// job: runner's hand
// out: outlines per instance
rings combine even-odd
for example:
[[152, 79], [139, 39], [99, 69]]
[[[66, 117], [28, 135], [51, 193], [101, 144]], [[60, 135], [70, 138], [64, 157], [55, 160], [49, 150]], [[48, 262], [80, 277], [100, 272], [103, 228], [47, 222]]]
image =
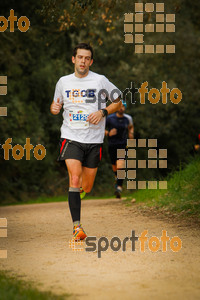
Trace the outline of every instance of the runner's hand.
[[117, 134], [117, 130], [118, 129], [114, 128], [110, 130], [108, 135], [111, 136], [113, 136]]
[[88, 121], [93, 124], [97, 125], [101, 120], [103, 118], [102, 113], [101, 111], [97, 111], [95, 112], [90, 114], [88, 117], [87, 121]]
[[62, 107], [62, 104], [59, 103], [60, 99], [58, 97], [57, 102], [53, 101], [51, 105], [50, 110], [52, 114], [57, 115], [60, 111]]

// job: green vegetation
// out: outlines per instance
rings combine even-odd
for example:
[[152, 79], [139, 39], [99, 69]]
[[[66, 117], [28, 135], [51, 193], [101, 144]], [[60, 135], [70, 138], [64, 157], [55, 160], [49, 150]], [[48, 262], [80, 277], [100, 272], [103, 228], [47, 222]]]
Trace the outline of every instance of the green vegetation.
[[[49, 197], [44, 196], [33, 199], [27, 200], [21, 201], [23, 202], [13, 201], [12, 200], [9, 202], [7, 201], [3, 202], [3, 200], [0, 204], [0, 206], [17, 205], [35, 204], [46, 203], [63, 202], [68, 201], [67, 194], [66, 195]], [[102, 195], [96, 196], [92, 196], [91, 194], [87, 194], [82, 201], [86, 200], [95, 199], [103, 199], [114, 198], [113, 191], [111, 193], [107, 193]]]
[[[200, 18], [199, 1], [179, 0], [165, 0], [165, 13], [176, 14], [176, 33], [144, 33], [144, 39], [145, 45], [166, 44], [176, 44], [176, 54], [134, 54], [134, 44], [124, 44], [124, 13], [134, 13], [134, 1], [120, 0], [27, 0], [13, 1], [1, 1], [1, 16], [9, 17], [11, 8], [17, 17], [26, 16], [30, 21], [30, 28], [27, 32], [23, 33], [16, 29], [12, 34], [9, 30], [0, 33], [0, 55], [1, 59], [0, 64], [1, 75], [8, 76], [8, 95], [0, 96], [1, 106], [8, 106], [8, 117], [0, 117], [0, 144], [3, 145], [8, 138], [12, 138], [12, 148], [17, 144], [24, 146], [26, 138], [30, 138], [30, 142], [34, 147], [39, 144], [46, 146], [46, 157], [40, 161], [35, 158], [32, 152], [30, 160], [26, 160], [26, 155], [20, 160], [15, 160], [12, 156], [12, 150], [9, 151], [9, 160], [5, 161], [3, 148], [0, 146], [0, 202], [22, 202], [42, 196], [49, 197], [60, 195], [66, 193], [68, 183], [65, 166], [62, 168], [56, 160], [59, 152], [58, 144], [63, 115], [55, 116], [51, 115], [49, 108], [53, 98], [56, 83], [61, 76], [72, 73], [74, 69], [71, 61], [72, 51], [75, 45], [82, 41], [91, 43], [94, 49], [94, 63], [91, 67], [92, 71], [105, 75], [122, 91], [134, 84], [135, 88], [139, 88], [143, 82], [148, 81], [148, 91], [152, 88], [161, 89], [162, 81], [166, 81], [169, 89], [177, 88], [181, 90], [183, 97], [181, 102], [177, 105], [171, 103], [168, 94], [168, 102], [164, 106], [161, 101], [154, 106], [149, 102], [146, 95], [146, 104], [141, 106], [137, 92], [135, 96], [135, 104], [131, 103], [129, 94], [127, 113], [133, 116], [135, 128], [135, 138], [158, 138], [158, 148], [168, 149], [168, 173], [179, 167], [180, 162], [184, 163], [191, 151], [199, 132], [200, 124], [200, 90], [199, 86], [200, 76], [198, 61], [200, 56]], [[104, 191], [111, 193], [113, 176], [105, 143], [103, 158], [97, 176], [94, 189], [96, 196], [102, 195]], [[144, 23], [155, 23], [155, 13], [144, 13]], [[154, 170], [150, 170], [149, 178], [154, 178]], [[160, 173], [164, 178], [167, 173]], [[150, 1], [144, 0], [143, 4]]]
[[64, 300], [68, 298], [68, 296], [66, 295], [59, 296], [55, 295], [50, 292], [41, 292], [37, 290], [38, 289], [32, 287], [31, 283], [29, 283], [23, 280], [20, 280], [16, 279], [12, 276], [8, 275], [8, 273], [6, 272], [0, 271], [0, 299], [3, 300]]
[[180, 213], [185, 216], [194, 216], [200, 218], [200, 157], [196, 157], [183, 169], [181, 169], [170, 175], [168, 179], [168, 190], [139, 190], [131, 195], [136, 199], [136, 203], [145, 203], [147, 206], [170, 211]]

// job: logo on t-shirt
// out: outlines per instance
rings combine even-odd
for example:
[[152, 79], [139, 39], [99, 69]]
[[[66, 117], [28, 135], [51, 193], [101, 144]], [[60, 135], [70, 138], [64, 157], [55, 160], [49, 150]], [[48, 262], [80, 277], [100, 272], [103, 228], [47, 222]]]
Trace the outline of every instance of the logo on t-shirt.
[[73, 89], [71, 90], [67, 90], [65, 91], [67, 98], [71, 101], [73, 102], [71, 103], [84, 103], [87, 97], [88, 98], [94, 98], [95, 96], [96, 89], [89, 89], [85, 90], [77, 89]]

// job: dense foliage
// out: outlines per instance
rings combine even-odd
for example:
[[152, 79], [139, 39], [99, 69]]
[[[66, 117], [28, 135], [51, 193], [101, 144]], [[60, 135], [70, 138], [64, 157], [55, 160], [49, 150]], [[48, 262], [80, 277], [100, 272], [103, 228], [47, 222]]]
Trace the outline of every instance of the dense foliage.
[[[137, 95], [135, 104], [128, 102], [128, 112], [133, 116], [135, 127], [135, 138], [157, 138], [159, 142], [158, 147], [168, 149], [168, 170], [175, 168], [188, 157], [200, 129], [200, 106], [199, 102], [200, 94], [199, 82], [200, 32], [200, 13], [198, 1], [180, 0], [172, 0], [164, 1], [167, 12], [176, 14], [176, 32], [172, 34], [148, 34], [145, 38], [146, 43], [155, 45], [157, 41], [164, 43], [176, 43], [176, 54], [135, 54], [132, 44], [124, 44], [124, 13], [134, 12], [134, 3], [143, 1], [107, 0], [87, 0], [83, 1], [65, 0], [37, 0], [21, 1], [10, 0], [0, 4], [0, 15], [8, 18], [10, 9], [14, 9], [16, 17], [27, 16], [31, 23], [30, 29], [25, 33], [21, 33], [15, 24], [15, 32], [11, 33], [8, 28], [5, 32], [0, 32], [0, 75], [8, 75], [8, 96], [0, 96], [1, 106], [8, 106], [8, 117], [0, 117], [0, 143], [3, 144], [7, 138], [13, 138], [12, 146], [18, 144], [23, 146], [29, 136], [33, 145], [41, 144], [46, 147], [47, 155], [42, 161], [37, 161], [32, 153], [30, 162], [26, 160], [25, 156], [19, 161], [15, 161], [10, 153], [10, 159], [5, 161], [3, 157], [3, 149], [0, 149], [0, 197], [2, 201], [9, 199], [18, 201], [41, 194], [64, 193], [67, 189], [67, 174], [64, 166], [60, 166], [56, 161], [62, 116], [54, 116], [50, 114], [49, 107], [53, 97], [55, 85], [58, 79], [65, 74], [73, 73], [73, 66], [71, 62], [72, 50], [77, 43], [82, 41], [91, 43], [95, 51], [95, 59], [91, 70], [105, 75], [123, 91], [132, 81], [138, 89], [144, 81], [148, 81], [149, 91], [152, 87], [160, 89], [163, 81], [167, 82], [170, 89], [177, 87], [182, 91], [183, 99], [178, 105], [171, 103], [168, 95], [168, 102], [165, 106], [161, 103], [153, 105], [147, 100], [145, 105], [141, 105]], [[107, 152], [105, 146], [103, 160], [98, 172], [96, 183], [96, 192], [107, 189], [113, 181]], [[145, 18], [153, 21], [153, 14], [146, 13]], [[150, 176], [156, 175], [154, 170]], [[158, 1], [152, 0], [153, 4]]]

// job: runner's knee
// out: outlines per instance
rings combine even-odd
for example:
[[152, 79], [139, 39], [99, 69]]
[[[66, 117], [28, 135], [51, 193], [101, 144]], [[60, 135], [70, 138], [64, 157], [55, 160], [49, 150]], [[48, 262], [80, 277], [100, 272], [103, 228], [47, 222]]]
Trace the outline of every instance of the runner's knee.
[[73, 187], [80, 187], [80, 177], [77, 175], [71, 175], [71, 184], [69, 184]]

